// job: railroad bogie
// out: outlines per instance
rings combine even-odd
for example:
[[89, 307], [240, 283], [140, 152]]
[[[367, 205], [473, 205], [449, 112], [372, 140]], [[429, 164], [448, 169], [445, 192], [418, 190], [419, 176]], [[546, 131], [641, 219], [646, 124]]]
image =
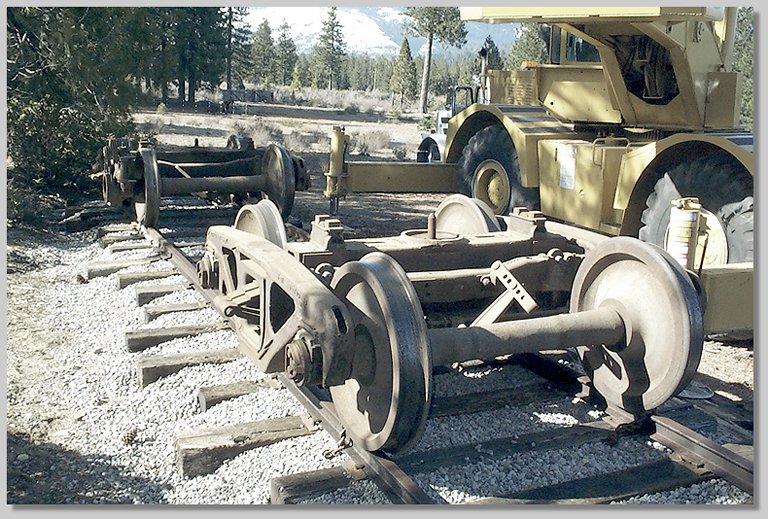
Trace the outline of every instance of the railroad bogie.
[[589, 385], [616, 420], [629, 422], [643, 419], [689, 384], [697, 369], [703, 345], [701, 296], [687, 271], [664, 250], [631, 237], [608, 237], [548, 221], [537, 212], [517, 209], [507, 216], [494, 216], [481, 201], [452, 194], [428, 218], [426, 229], [411, 229], [392, 237], [344, 239], [339, 220], [317, 216], [308, 242], [285, 242], [277, 229], [276, 208], [267, 200], [243, 208], [234, 227], [218, 226], [209, 229], [206, 257], [197, 264], [201, 280], [217, 285], [222, 294], [216, 303], [229, 317], [248, 324], [234, 325], [248, 354], [266, 371], [282, 371], [299, 384], [327, 387], [348, 438], [365, 450], [400, 454], [418, 442], [429, 410], [433, 368], [462, 362], [556, 349], [576, 349], [590, 380]]
[[192, 146], [172, 149], [160, 149], [145, 141], [133, 143], [126, 139], [110, 139], [100, 153], [103, 200], [113, 206], [133, 206], [136, 222], [147, 227], [158, 226], [161, 198], [176, 195], [191, 195], [213, 200], [250, 201], [267, 197], [274, 202], [284, 220], [291, 212], [296, 190], [308, 190], [311, 184], [302, 159], [275, 143], [262, 148], [254, 148], [252, 140], [232, 135], [224, 148]]

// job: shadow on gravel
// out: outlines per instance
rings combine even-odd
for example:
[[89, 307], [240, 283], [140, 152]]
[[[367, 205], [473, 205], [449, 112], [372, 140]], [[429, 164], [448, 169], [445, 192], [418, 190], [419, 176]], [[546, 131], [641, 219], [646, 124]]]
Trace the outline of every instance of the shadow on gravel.
[[11, 505], [92, 504], [124, 504], [145, 503], [162, 504], [161, 497], [166, 488], [143, 478], [126, 475], [117, 467], [82, 455], [50, 443], [36, 444], [23, 435], [8, 433], [7, 438], [7, 503]]

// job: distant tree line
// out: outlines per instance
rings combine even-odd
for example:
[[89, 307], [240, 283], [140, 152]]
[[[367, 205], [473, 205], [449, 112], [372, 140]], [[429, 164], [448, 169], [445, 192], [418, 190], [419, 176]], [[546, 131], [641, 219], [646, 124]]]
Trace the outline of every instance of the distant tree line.
[[[239, 88], [250, 86], [388, 91], [400, 108], [418, 99], [418, 109], [423, 112], [435, 109], [429, 105], [429, 97], [442, 96], [454, 84], [471, 84], [481, 71], [476, 49], [465, 49], [467, 32], [456, 7], [409, 7], [404, 10], [408, 21], [397, 57], [353, 53], [348, 50], [335, 7], [330, 7], [314, 47], [307, 53], [298, 52], [286, 21], [275, 30], [266, 18], [254, 29], [246, 23], [246, 7], [11, 7], [7, 9], [7, 74], [9, 179], [23, 184], [61, 186], [81, 181], [108, 133], [124, 133], [131, 129], [130, 112], [141, 103], [153, 102], [193, 104], [200, 89]], [[511, 49], [500, 50], [489, 35], [484, 44], [490, 68], [517, 68], [524, 59], [540, 60], [543, 43], [534, 26], [523, 25]], [[742, 124], [752, 128], [753, 44], [752, 7], [740, 9], [734, 68], [744, 74], [745, 102], [742, 107]], [[426, 54], [414, 56], [408, 37], [422, 37], [426, 42]], [[434, 44], [459, 50], [432, 56]]]

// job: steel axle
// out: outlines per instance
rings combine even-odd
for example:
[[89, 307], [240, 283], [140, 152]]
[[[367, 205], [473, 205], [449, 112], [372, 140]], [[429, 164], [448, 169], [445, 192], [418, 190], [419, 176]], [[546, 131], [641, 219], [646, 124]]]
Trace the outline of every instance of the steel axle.
[[603, 307], [597, 309], [570, 314], [566, 314], [459, 328], [442, 328], [429, 330], [428, 335], [432, 350], [432, 361], [434, 366], [446, 366], [459, 362], [476, 359], [491, 358], [511, 354], [532, 353], [544, 350], [573, 348], [584, 345], [603, 345], [613, 351], [619, 351], [625, 347], [627, 330], [618, 310], [610, 307]]
[[139, 143], [139, 148], [131, 151], [129, 142], [112, 140], [102, 151], [104, 161], [102, 175], [104, 200], [113, 205], [133, 204], [138, 222], [150, 228], [158, 224], [160, 199], [165, 196], [190, 194], [205, 197], [211, 194], [230, 194], [243, 195], [248, 198], [263, 194], [274, 202], [283, 218], [287, 217], [292, 209], [295, 191], [309, 189], [309, 177], [306, 173], [302, 159], [292, 155], [285, 149], [275, 144], [257, 150], [250, 139], [231, 136], [227, 143], [227, 148], [202, 148], [197, 146], [178, 150], [158, 150], [144, 142]]
[[[516, 216], [494, 222], [480, 202], [452, 198], [439, 208], [423, 240], [406, 231], [397, 237], [347, 241], [340, 236], [341, 222], [317, 219], [309, 242], [288, 242], [277, 208], [268, 199], [242, 208], [233, 227], [216, 226], [209, 228], [206, 256], [197, 264], [201, 282], [222, 292], [220, 304], [235, 323], [243, 351], [266, 372], [284, 371], [298, 383], [326, 386], [350, 438], [366, 450], [396, 453], [410, 449], [423, 433], [431, 402], [433, 367], [471, 360], [575, 347], [589, 380], [590, 389], [603, 398], [609, 413], [636, 419], [644, 417], [688, 385], [696, 372], [703, 347], [702, 311], [698, 291], [682, 266], [662, 249], [629, 237], [602, 238], [581, 252], [564, 228], [561, 235], [551, 231], [543, 220]], [[469, 325], [427, 329], [429, 305], [452, 305], [476, 311]], [[464, 234], [466, 215], [473, 216], [471, 234]], [[570, 297], [569, 309], [564, 308], [563, 292]]]

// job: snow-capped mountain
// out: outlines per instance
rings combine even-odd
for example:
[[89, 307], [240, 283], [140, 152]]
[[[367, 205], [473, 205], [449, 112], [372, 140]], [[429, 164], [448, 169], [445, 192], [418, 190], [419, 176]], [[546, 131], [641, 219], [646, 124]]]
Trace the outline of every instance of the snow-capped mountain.
[[[370, 55], [396, 55], [405, 35], [404, 22], [410, 19], [402, 13], [403, 7], [375, 7], [371, 6], [351, 7], [337, 6], [337, 17], [342, 27], [348, 53], [366, 53]], [[299, 52], [307, 52], [312, 48], [327, 16], [328, 7], [314, 6], [302, 7], [251, 7], [247, 21], [253, 30], [266, 18], [273, 32], [273, 38], [277, 37], [279, 27], [286, 21], [291, 28], [291, 36]], [[481, 48], [487, 36], [491, 36], [498, 47], [503, 51], [508, 50], [515, 38], [515, 25], [511, 24], [496, 25], [473, 22], [467, 22], [467, 43], [462, 49], [473, 53]], [[425, 39], [408, 35], [409, 43], [414, 54], [422, 53]], [[446, 48], [438, 44], [434, 48], [434, 53], [457, 50], [454, 48]]]

